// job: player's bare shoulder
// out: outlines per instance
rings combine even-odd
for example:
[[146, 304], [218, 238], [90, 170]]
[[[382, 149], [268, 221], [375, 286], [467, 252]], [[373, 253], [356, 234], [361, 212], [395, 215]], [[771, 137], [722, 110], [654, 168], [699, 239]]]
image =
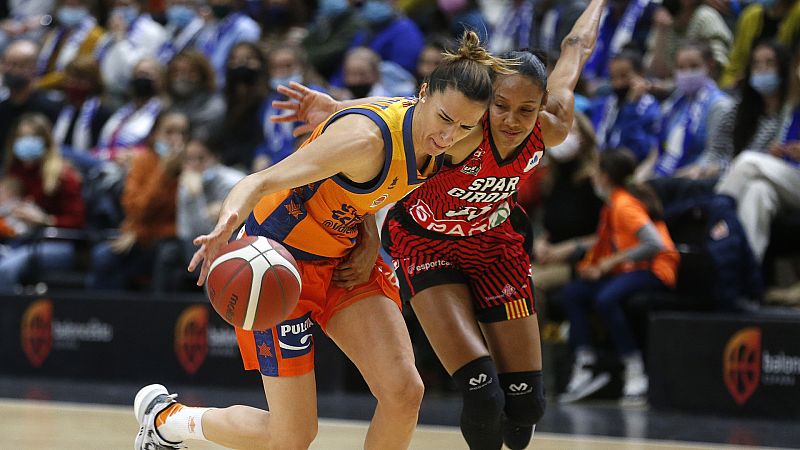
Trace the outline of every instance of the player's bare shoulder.
[[346, 164], [347, 168], [341, 173], [354, 182], [366, 182], [371, 180], [380, 172], [384, 165], [386, 154], [385, 146], [381, 129], [372, 119], [360, 114], [347, 114], [329, 125], [324, 134], [341, 145], [346, 146], [348, 150], [344, 156], [347, 158]]

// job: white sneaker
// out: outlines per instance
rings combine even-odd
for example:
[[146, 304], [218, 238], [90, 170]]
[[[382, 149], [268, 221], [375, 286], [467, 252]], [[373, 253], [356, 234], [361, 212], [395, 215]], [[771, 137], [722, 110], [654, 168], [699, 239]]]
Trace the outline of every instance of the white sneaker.
[[153, 384], [144, 387], [136, 394], [134, 402], [134, 413], [140, 426], [140, 428], [135, 440], [134, 450], [169, 450], [186, 448], [181, 442], [176, 443], [168, 441], [162, 438], [156, 429], [155, 419], [160, 412], [175, 402], [176, 394], [169, 394], [167, 390], [163, 385], [157, 384]]
[[596, 392], [608, 384], [610, 380], [610, 373], [604, 372], [594, 375], [592, 371], [586, 367], [576, 365], [573, 370], [573, 374], [571, 379], [567, 386], [566, 391], [559, 398], [559, 403], [570, 403], [584, 398]]
[[623, 390], [623, 398], [628, 399], [645, 398], [647, 394], [649, 385], [649, 380], [646, 374], [642, 371], [638, 370], [637, 371], [625, 370], [625, 380]]

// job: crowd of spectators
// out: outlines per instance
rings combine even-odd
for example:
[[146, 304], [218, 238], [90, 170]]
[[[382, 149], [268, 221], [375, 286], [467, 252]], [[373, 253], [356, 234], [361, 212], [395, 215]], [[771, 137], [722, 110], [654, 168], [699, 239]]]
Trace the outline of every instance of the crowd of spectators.
[[[4, 147], [0, 177], [0, 292], [14, 292], [54, 271], [82, 269], [81, 286], [92, 289], [191, 290], [192, 280], [183, 270], [192, 252], [191, 238], [211, 230], [226, 192], [246, 174], [263, 169], [291, 154], [305, 138], [292, 136], [295, 124], [271, 123], [278, 85], [299, 82], [340, 99], [373, 96], [412, 96], [464, 29], [476, 30], [494, 53], [520, 48], [539, 48], [551, 67], [559, 55], [559, 44], [587, 3], [583, 0], [25, 0], [0, 3], [0, 142]], [[601, 24], [597, 48], [587, 64], [576, 100], [576, 119], [567, 141], [547, 151], [546, 162], [519, 195], [536, 229], [533, 275], [539, 295], [536, 308], [543, 312], [565, 284], [571, 300], [563, 307], [575, 321], [584, 306], [604, 307], [595, 292], [576, 305], [582, 271], [575, 267], [597, 238], [604, 202], [593, 180], [604, 154], [624, 148], [636, 164], [615, 184], [648, 183], [659, 196], [665, 222], [682, 256], [676, 279], [657, 288], [677, 290], [685, 307], [693, 289], [682, 275], [693, 271], [691, 252], [706, 253], [713, 262], [714, 297], [702, 304], [709, 309], [737, 309], [740, 298], [759, 300], [764, 292], [760, 275], [767, 265], [773, 223], [800, 210], [800, 0], [610, 0]], [[70, 233], [43, 238], [44, 228], [92, 232], [77, 240]], [[800, 288], [767, 297], [800, 303]]]

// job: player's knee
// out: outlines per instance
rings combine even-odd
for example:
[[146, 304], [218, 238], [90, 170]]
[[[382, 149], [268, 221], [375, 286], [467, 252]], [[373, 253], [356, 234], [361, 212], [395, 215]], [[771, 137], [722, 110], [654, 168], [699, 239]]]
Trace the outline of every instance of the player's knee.
[[317, 419], [306, 423], [294, 423], [290, 424], [286, 427], [274, 427], [274, 423], [270, 424], [270, 430], [267, 436], [257, 441], [255, 448], [274, 450], [305, 450], [309, 448], [317, 436], [318, 430], [318, 424]]
[[504, 411], [508, 420], [519, 425], [534, 425], [543, 417], [546, 406], [546, 402], [541, 371], [531, 371], [527, 372], [513, 372], [500, 374], [499, 378], [505, 394], [505, 406]]
[[405, 412], [415, 415], [417, 414], [424, 394], [424, 385], [418, 372], [414, 366], [402, 369], [381, 380], [373, 389], [373, 394], [383, 406], [392, 408], [400, 413]]
[[453, 375], [453, 379], [461, 392], [463, 400], [462, 419], [473, 423], [489, 423], [497, 419], [503, 410], [504, 404], [504, 396], [494, 364], [490, 357], [486, 356], [474, 360], [457, 370]]

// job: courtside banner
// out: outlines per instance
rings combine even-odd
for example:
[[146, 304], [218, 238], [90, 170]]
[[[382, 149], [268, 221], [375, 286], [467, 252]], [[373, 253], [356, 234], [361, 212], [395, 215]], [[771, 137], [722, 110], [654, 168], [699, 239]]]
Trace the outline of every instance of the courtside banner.
[[792, 313], [781, 315], [744, 315], [661, 313], [653, 316], [650, 323], [648, 357], [650, 381], [649, 400], [657, 408], [788, 419], [800, 419], [800, 314]]
[[74, 296], [0, 296], [0, 373], [88, 379], [147, 381], [152, 379], [229, 385], [252, 384], [255, 374], [244, 373], [233, 328], [222, 320], [201, 295], [184, 298], [166, 297], [162, 298], [122, 296], [118, 294], [83, 294]]

